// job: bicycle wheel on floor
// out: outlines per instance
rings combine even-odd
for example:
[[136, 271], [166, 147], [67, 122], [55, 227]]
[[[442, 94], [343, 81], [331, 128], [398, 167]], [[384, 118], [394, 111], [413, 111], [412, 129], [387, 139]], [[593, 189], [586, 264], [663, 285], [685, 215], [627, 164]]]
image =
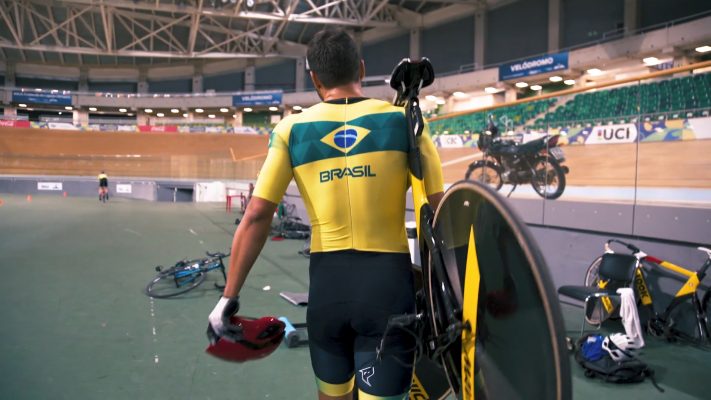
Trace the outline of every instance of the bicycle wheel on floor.
[[[592, 325], [598, 325], [610, 318], [618, 316], [619, 300], [608, 297], [606, 298], [591, 299], [588, 303], [588, 308], [584, 310], [586, 322]], [[600, 282], [599, 277], [599, 267], [602, 261], [602, 255], [593, 261], [586, 271], [584, 285], [591, 287], [598, 287]]]
[[148, 296], [156, 298], [167, 298], [188, 292], [201, 284], [206, 279], [206, 274], [199, 270], [192, 271], [181, 268], [172, 268], [168, 270], [160, 272], [145, 288], [145, 292]]

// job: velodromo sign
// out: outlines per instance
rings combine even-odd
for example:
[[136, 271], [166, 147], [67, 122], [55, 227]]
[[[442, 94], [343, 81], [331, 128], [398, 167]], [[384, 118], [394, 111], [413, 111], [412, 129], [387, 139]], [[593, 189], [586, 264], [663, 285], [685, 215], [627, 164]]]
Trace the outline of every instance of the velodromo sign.
[[510, 63], [504, 64], [499, 67], [499, 80], [501, 81], [555, 71], [568, 69], [568, 51], [554, 54], [541, 56], [522, 60]]

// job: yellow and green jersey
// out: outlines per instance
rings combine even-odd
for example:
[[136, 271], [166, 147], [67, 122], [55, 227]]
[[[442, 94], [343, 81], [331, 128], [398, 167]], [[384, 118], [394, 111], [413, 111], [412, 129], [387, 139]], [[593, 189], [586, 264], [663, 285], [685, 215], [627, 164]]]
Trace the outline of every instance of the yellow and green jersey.
[[[253, 195], [278, 204], [293, 177], [305, 203], [312, 226], [311, 249], [313, 253], [353, 249], [367, 251], [408, 253], [408, 245], [404, 226], [406, 193], [409, 186], [409, 173], [407, 161], [408, 137], [404, 109], [379, 100], [358, 98], [323, 102], [282, 120], [274, 129], [271, 135], [268, 154], [257, 181]], [[419, 140], [427, 194], [431, 195], [443, 191], [443, 184], [440, 160], [426, 127]]]

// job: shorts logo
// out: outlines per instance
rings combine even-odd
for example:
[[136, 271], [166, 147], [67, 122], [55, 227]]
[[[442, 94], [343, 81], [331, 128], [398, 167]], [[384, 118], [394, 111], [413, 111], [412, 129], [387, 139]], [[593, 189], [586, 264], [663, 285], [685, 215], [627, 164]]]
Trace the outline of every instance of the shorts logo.
[[369, 383], [369, 379], [376, 373], [373, 366], [365, 368], [364, 368], [358, 371], [361, 373], [361, 380], [365, 382], [368, 386], [372, 387], [373, 386]]
[[341, 126], [324, 136], [321, 140], [321, 142], [345, 154], [346, 154], [358, 145], [371, 131], [363, 127], [348, 125]]

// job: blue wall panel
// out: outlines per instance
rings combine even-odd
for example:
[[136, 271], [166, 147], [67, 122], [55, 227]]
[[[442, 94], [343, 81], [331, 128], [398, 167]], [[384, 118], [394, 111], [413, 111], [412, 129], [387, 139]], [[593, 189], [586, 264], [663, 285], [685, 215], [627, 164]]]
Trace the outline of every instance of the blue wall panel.
[[485, 59], [485, 64], [494, 64], [544, 53], [547, 51], [547, 42], [548, 0], [521, 0], [509, 5], [490, 11], [487, 16]]
[[280, 89], [284, 91], [293, 91], [295, 87], [295, 72], [296, 64], [295, 60], [286, 60], [272, 65], [256, 68], [255, 75], [255, 89], [259, 90], [274, 89]]
[[366, 76], [390, 75], [394, 67], [400, 60], [409, 56], [409, 34], [406, 34], [363, 46], [362, 51], [362, 56], [365, 62], [366, 70]]
[[644, 0], [640, 2], [640, 27], [645, 27], [670, 21], [676, 19], [711, 10], [711, 1], [705, 0]]
[[468, 17], [453, 21], [421, 31], [421, 55], [427, 57], [431, 60], [436, 73], [440, 73], [458, 71], [460, 66], [474, 63], [474, 16], [468, 16]]
[[79, 84], [75, 81], [71, 81], [50, 79], [34, 78], [28, 78], [17, 76], [15, 81], [16, 87], [23, 88], [36, 88], [47, 89], [70, 90], [77, 90]]
[[562, 47], [568, 47], [600, 39], [604, 33], [613, 31], [623, 26], [624, 20], [624, 5], [622, 1], [616, 0], [599, 0], [595, 1], [583, 0], [562, 0], [562, 24], [561, 41]]
[[213, 90], [216, 92], [233, 92], [242, 91], [244, 88], [244, 71], [235, 71], [230, 73], [208, 76], [204, 76], [203, 81], [203, 86], [204, 90]]
[[123, 93], [136, 93], [137, 89], [137, 82], [110, 82], [88, 81], [88, 87], [90, 92], [100, 92]]
[[154, 93], [192, 93], [192, 78], [183, 79], [163, 80], [156, 80], [148, 81], [149, 92]]

